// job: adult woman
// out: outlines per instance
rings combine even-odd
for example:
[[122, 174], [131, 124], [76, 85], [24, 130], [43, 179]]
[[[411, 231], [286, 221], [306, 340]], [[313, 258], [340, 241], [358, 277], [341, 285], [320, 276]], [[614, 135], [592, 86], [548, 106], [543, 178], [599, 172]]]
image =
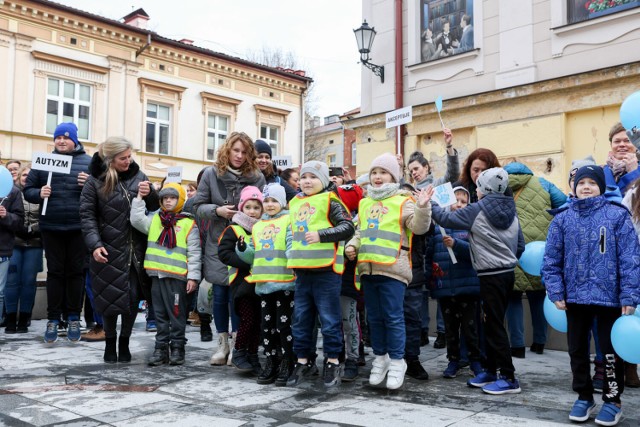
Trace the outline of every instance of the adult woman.
[[460, 173], [459, 159], [457, 151], [453, 148], [452, 143], [453, 138], [450, 130], [445, 128], [444, 133], [447, 155], [447, 169], [445, 174], [442, 178], [435, 179], [431, 172], [431, 168], [429, 163], [422, 153], [417, 151], [412, 153], [407, 164], [407, 167], [414, 183], [414, 187], [418, 190], [425, 188], [430, 184], [434, 186], [440, 185], [446, 182], [451, 182], [455, 181]]
[[[27, 333], [35, 298], [37, 273], [43, 270], [43, 252], [39, 226], [39, 205], [31, 203], [23, 199], [24, 213], [24, 223], [16, 235], [16, 239], [13, 254], [10, 261], [9, 272], [5, 292], [5, 306], [7, 314], [5, 333]], [[18, 181], [17, 186], [21, 191], [24, 187], [32, 165], [28, 163], [18, 169]], [[19, 319], [17, 312], [18, 304], [20, 308]]]
[[463, 166], [459, 181], [456, 185], [460, 185], [464, 187], [469, 191], [471, 198], [469, 203], [478, 202], [476, 187], [476, 181], [481, 172], [488, 169], [501, 166], [496, 155], [491, 150], [483, 148], [478, 148], [470, 153]]
[[194, 183], [188, 183], [186, 186], [186, 191], [187, 197], [188, 199], [192, 199], [195, 195], [197, 190], [197, 185]]
[[294, 168], [288, 168], [283, 171], [280, 175], [281, 179], [287, 182], [291, 188], [298, 191], [299, 185], [299, 179], [300, 179], [298, 170]]
[[617, 123], [610, 129], [609, 138], [611, 149], [608, 156], [606, 165], [603, 168], [607, 186], [617, 186], [624, 196], [627, 190], [633, 182], [640, 178], [640, 171], [638, 164], [637, 150], [628, 137], [625, 129], [621, 123]]
[[[236, 212], [242, 188], [250, 186], [261, 188], [265, 185], [265, 178], [258, 167], [256, 150], [250, 137], [241, 132], [232, 132], [218, 151], [215, 165], [206, 169], [201, 178], [194, 200], [194, 208], [199, 221], [212, 221], [207, 229], [204, 241], [204, 278], [213, 285], [214, 303], [213, 312], [216, 329], [219, 335], [217, 352], [213, 354], [210, 361], [211, 365], [224, 365], [229, 355], [229, 333], [230, 297], [227, 266], [222, 263], [218, 256], [218, 242], [220, 235]], [[232, 319], [232, 330], [236, 330], [238, 321], [231, 309]]]
[[[110, 137], [98, 147], [98, 152], [94, 154], [90, 166], [91, 177], [87, 181], [81, 195], [81, 215], [82, 229], [87, 248], [91, 252], [90, 267], [95, 308], [103, 317], [103, 326], [105, 334], [105, 346], [104, 361], [109, 363], [130, 361], [129, 340], [137, 313], [139, 289], [145, 281], [142, 263], [146, 249], [147, 237], [130, 226], [131, 201], [136, 197], [139, 190], [144, 194], [148, 211], [157, 210], [159, 206], [157, 194], [151, 188], [147, 177], [131, 157], [133, 145], [123, 137]], [[120, 337], [118, 341], [118, 352], [116, 352], [116, 323], [119, 315], [122, 316]]]
[[272, 150], [269, 144], [262, 140], [259, 139], [255, 141], [255, 147], [257, 154], [257, 163], [260, 170], [264, 176], [266, 183], [277, 183], [281, 185], [285, 188], [287, 202], [293, 198], [297, 194], [296, 190], [289, 185], [285, 180], [279, 177], [272, 161]]

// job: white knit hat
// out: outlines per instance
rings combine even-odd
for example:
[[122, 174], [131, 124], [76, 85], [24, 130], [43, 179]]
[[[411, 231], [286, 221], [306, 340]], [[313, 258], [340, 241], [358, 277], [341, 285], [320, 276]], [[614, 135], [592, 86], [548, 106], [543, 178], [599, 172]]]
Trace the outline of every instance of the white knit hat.
[[479, 191], [484, 194], [499, 193], [503, 194], [508, 187], [509, 180], [508, 173], [502, 168], [497, 167], [484, 170], [477, 179], [476, 184]]

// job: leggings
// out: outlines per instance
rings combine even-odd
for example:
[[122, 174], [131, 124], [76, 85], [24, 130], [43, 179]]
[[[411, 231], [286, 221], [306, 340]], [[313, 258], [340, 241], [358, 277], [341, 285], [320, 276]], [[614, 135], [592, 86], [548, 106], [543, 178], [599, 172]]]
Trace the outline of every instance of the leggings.
[[[138, 286], [139, 284], [137, 272], [133, 266], [129, 275], [129, 314], [122, 314], [120, 337], [130, 337], [137, 314], [138, 302]], [[115, 338], [117, 334], [116, 330], [118, 315], [103, 315], [103, 326], [106, 338]]]

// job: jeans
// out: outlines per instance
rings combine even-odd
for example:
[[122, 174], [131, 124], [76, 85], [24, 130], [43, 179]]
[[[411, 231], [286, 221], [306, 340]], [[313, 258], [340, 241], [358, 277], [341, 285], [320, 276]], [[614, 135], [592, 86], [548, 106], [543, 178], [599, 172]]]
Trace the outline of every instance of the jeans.
[[404, 283], [386, 276], [378, 275], [361, 275], [361, 281], [364, 289], [365, 305], [367, 310], [370, 328], [371, 344], [375, 355], [380, 356], [388, 353], [390, 358], [394, 360], [404, 359], [406, 336], [403, 305], [406, 286]]
[[[512, 348], [516, 348], [525, 347], [524, 312], [522, 298], [522, 292], [515, 291], [509, 296], [509, 300], [506, 313], [510, 339], [510, 344]], [[529, 303], [533, 330], [533, 343], [542, 344], [546, 344], [547, 334], [547, 323], [544, 314], [543, 307], [546, 294], [544, 290], [539, 291], [526, 291], [527, 298]]]
[[4, 289], [7, 282], [10, 263], [10, 257], [0, 257], [0, 318], [4, 318]]
[[213, 284], [213, 314], [215, 326], [218, 333], [229, 333], [229, 317], [231, 316], [232, 333], [238, 330], [239, 319], [235, 312], [231, 298], [229, 286], [223, 285]]
[[[422, 329], [428, 333], [429, 325], [430, 321], [429, 304], [429, 294], [430, 294], [428, 290], [424, 290], [422, 293], [421, 318]], [[436, 326], [436, 333], [445, 333], [445, 324], [440, 305], [439, 300], [437, 303]]]
[[20, 312], [25, 313], [31, 313], [35, 299], [37, 275], [39, 271], [42, 271], [43, 261], [43, 250], [39, 247], [27, 247], [15, 246], [10, 262], [7, 280], [4, 294], [5, 300], [4, 302], [7, 313], [16, 313], [20, 304]]
[[591, 337], [593, 337], [595, 350], [595, 356], [594, 361], [600, 362], [604, 362], [604, 356], [600, 348], [600, 344], [598, 336], [597, 322], [597, 318], [594, 318], [593, 324], [591, 329], [591, 333], [589, 335], [589, 343], [588, 348], [591, 348]]
[[315, 343], [312, 338], [316, 320], [316, 315], [319, 315], [323, 340], [323, 349], [325, 357], [331, 359], [338, 358], [343, 348], [342, 323], [342, 315], [340, 303], [340, 297], [342, 276], [332, 271], [315, 272], [304, 269], [298, 269], [294, 297], [294, 312], [292, 328], [294, 342], [293, 349], [298, 359], [312, 358], [315, 353]]
[[405, 289], [403, 305], [404, 312], [406, 340], [405, 347], [405, 357], [407, 361], [418, 360], [420, 353], [421, 325], [422, 325], [421, 312], [423, 304], [423, 295], [424, 293], [420, 287], [409, 287]]
[[90, 303], [93, 310], [93, 321], [98, 325], [103, 325], [102, 315], [95, 310], [94, 296], [91, 284], [91, 277], [90, 272], [87, 271], [85, 281], [85, 289]]

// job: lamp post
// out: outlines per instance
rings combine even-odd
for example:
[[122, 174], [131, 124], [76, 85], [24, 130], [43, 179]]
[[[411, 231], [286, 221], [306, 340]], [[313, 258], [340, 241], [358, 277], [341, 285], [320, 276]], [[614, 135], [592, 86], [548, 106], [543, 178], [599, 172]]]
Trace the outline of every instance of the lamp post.
[[381, 78], [381, 83], [384, 83], [384, 66], [375, 65], [369, 61], [370, 59], [369, 55], [371, 51], [371, 49], [376, 33], [374, 28], [369, 26], [365, 19], [360, 28], [354, 30], [355, 37], [358, 45], [358, 49], [360, 53], [360, 60], [365, 66], [373, 71], [373, 73]]

